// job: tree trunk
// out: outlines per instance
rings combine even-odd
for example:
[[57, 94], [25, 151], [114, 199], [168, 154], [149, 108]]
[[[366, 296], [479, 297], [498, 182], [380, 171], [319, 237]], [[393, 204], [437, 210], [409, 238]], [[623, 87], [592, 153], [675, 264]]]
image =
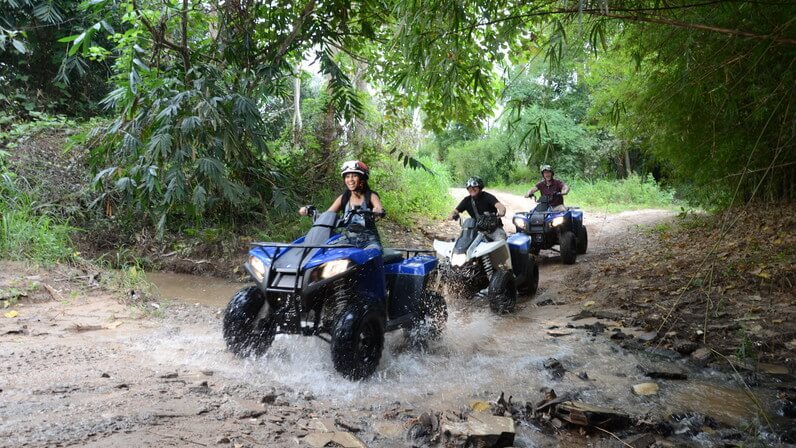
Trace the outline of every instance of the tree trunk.
[[631, 164], [629, 152], [626, 148], [624, 154], [625, 168], [626, 174], [626, 178], [630, 177], [632, 173], [632, 169]]
[[299, 63], [296, 69], [296, 75], [294, 79], [294, 102], [293, 125], [293, 145], [298, 146], [301, 141], [303, 126], [300, 106], [301, 100], [301, 63]]

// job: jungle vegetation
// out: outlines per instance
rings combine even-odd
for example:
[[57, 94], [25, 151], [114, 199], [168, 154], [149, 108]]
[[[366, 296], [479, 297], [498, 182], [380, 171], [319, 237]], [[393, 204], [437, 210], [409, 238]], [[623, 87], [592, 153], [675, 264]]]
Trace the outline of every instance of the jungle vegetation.
[[70, 148], [84, 148], [92, 191], [83, 198], [96, 216], [165, 231], [208, 225], [276, 222], [304, 203], [329, 201], [340, 187], [336, 168], [344, 158], [361, 158], [373, 165], [378, 190], [406, 192], [389, 196], [386, 204], [401, 213], [441, 213], [448, 206], [436, 200], [449, 185], [477, 172], [491, 184], [526, 183], [536, 178], [539, 163], [555, 164], [559, 176], [585, 183], [624, 178], [656, 184], [697, 205], [715, 209], [748, 201], [792, 200], [796, 194], [796, 78], [796, 4], [782, 1], [538, 0], [370, 0], [236, 1], [194, 0], [3, 0], [0, 5], [0, 139], [8, 146], [18, 125], [47, 115], [93, 120], [80, 128]]

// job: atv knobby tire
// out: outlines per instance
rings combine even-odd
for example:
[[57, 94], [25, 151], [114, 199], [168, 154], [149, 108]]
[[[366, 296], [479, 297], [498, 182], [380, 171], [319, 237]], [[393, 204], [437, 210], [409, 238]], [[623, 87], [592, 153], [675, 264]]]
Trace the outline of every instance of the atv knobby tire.
[[498, 314], [504, 314], [513, 312], [516, 305], [517, 292], [515, 282], [515, 277], [512, 272], [504, 270], [498, 270], [494, 272], [490, 282], [487, 295], [491, 310]]
[[581, 225], [578, 232], [576, 244], [577, 248], [577, 254], [584, 254], [587, 252], [588, 242], [588, 236], [586, 227], [583, 225]]
[[485, 274], [481, 261], [470, 261], [463, 266], [452, 267], [447, 260], [439, 264], [441, 265], [437, 268], [438, 285], [435, 289], [453, 300], [470, 300], [474, 294], [488, 285], [488, 279]]
[[344, 376], [352, 380], [360, 380], [368, 377], [375, 371], [379, 363], [384, 343], [384, 314], [372, 306], [357, 301], [348, 304], [344, 310], [337, 318], [333, 329], [331, 345], [331, 355], [335, 369]]
[[539, 277], [539, 269], [537, 264], [533, 255], [529, 255], [529, 261], [526, 265], [525, 282], [517, 288], [519, 291], [531, 297], [537, 293]]
[[560, 236], [560, 253], [562, 260], [564, 264], [573, 264], [576, 262], [577, 254], [575, 236], [573, 232], [569, 231], [563, 231]]
[[274, 340], [277, 327], [277, 316], [275, 311], [270, 305], [262, 291], [256, 286], [250, 286], [240, 290], [233, 296], [225, 310], [223, 321], [223, 335], [229, 350], [237, 356], [244, 357], [252, 355], [259, 356], [266, 352]]
[[438, 339], [441, 335], [445, 327], [448, 318], [447, 305], [442, 295], [434, 291], [427, 290], [422, 292], [421, 297], [411, 305], [413, 315], [411, 326], [405, 329], [405, 334], [410, 346], [421, 349], [426, 348], [429, 342]]

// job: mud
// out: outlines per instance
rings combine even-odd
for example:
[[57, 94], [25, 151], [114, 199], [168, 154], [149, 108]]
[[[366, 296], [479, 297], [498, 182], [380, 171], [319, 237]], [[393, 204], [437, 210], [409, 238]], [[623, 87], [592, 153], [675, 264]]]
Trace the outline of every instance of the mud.
[[[644, 329], [625, 328], [621, 319], [574, 319], [582, 310], [591, 310], [589, 280], [601, 276], [597, 261], [617, 255], [614, 239], [643, 238], [636, 224], [660, 222], [672, 216], [668, 211], [643, 211], [612, 215], [586, 214], [591, 248], [574, 266], [563, 266], [555, 252], [542, 251], [540, 289], [536, 297], [525, 301], [514, 316], [499, 317], [464, 303], [450, 303], [450, 321], [441, 341], [422, 353], [407, 348], [400, 333], [390, 334], [376, 375], [364, 382], [348, 382], [331, 368], [328, 345], [319, 339], [279, 336], [266, 357], [239, 360], [226, 351], [220, 332], [222, 310], [233, 283], [181, 277], [174, 293], [175, 278], [160, 277], [162, 301], [146, 305], [97, 287], [81, 272], [35, 268], [7, 262], [0, 263], [0, 289], [27, 292], [2, 312], [17, 311], [17, 317], [0, 317], [0, 446], [308, 446], [306, 436], [332, 427], [353, 434], [369, 447], [408, 447], [407, 429], [422, 412], [466, 409], [472, 400], [495, 401], [502, 391], [516, 401], [537, 400], [541, 387], [551, 387], [589, 403], [617, 408], [638, 418], [663, 419], [672, 414], [698, 413], [709, 415], [727, 427], [755, 427], [762, 414], [777, 416], [775, 390], [763, 388], [747, 389], [734, 373], [699, 368], [678, 358], [664, 358], [653, 350], [624, 348], [609, 338], [617, 332], [642, 334]], [[515, 446], [594, 446], [596, 439], [611, 439], [601, 432], [543, 431], [531, 425], [519, 425]], [[687, 381], [646, 378], [637, 365], [664, 359], [688, 373]], [[684, 435], [687, 444], [711, 446], [723, 440], [715, 434], [699, 431]], [[632, 394], [631, 386], [652, 380], [661, 386], [658, 395], [643, 397]], [[510, 210], [528, 208], [527, 200], [500, 195]], [[551, 357], [561, 362], [562, 375], [553, 375], [544, 367]], [[455, 235], [454, 223], [440, 223], [431, 233]], [[776, 438], [763, 430], [754, 436], [767, 443]]]

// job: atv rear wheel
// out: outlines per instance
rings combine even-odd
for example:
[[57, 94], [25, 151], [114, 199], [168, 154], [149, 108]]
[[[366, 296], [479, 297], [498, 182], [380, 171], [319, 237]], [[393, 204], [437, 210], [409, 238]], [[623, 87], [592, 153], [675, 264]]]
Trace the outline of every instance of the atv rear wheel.
[[576, 261], [577, 253], [575, 245], [576, 242], [574, 233], [570, 231], [565, 231], [560, 234], [560, 252], [562, 260], [564, 264], [574, 264]]
[[525, 282], [517, 288], [519, 291], [532, 297], [537, 291], [539, 278], [539, 268], [535, 261], [535, 257], [533, 255], [529, 255], [529, 261], [526, 265], [525, 274]]
[[445, 327], [448, 318], [447, 305], [442, 295], [434, 291], [423, 291], [420, 298], [412, 304], [413, 317], [411, 327], [405, 329], [405, 333], [410, 346], [421, 349], [427, 347], [428, 342], [439, 338]]
[[384, 343], [384, 314], [370, 305], [352, 301], [337, 318], [333, 330], [331, 346], [332, 361], [336, 370], [346, 377], [352, 380], [361, 380], [371, 375], [378, 367]]
[[576, 243], [577, 249], [577, 254], [585, 254], [587, 251], [588, 243], [588, 239], [587, 230], [585, 226], [581, 225], [578, 232], [577, 237]]
[[276, 334], [277, 314], [266, 298], [263, 292], [256, 286], [250, 286], [240, 290], [233, 296], [225, 310], [223, 321], [223, 335], [229, 350], [237, 356], [242, 357], [253, 355], [260, 355], [266, 352], [272, 343]]
[[512, 272], [504, 270], [496, 270], [491, 279], [487, 294], [490, 306], [493, 312], [500, 314], [504, 314], [513, 312], [516, 305], [517, 292], [515, 282], [515, 277]]

